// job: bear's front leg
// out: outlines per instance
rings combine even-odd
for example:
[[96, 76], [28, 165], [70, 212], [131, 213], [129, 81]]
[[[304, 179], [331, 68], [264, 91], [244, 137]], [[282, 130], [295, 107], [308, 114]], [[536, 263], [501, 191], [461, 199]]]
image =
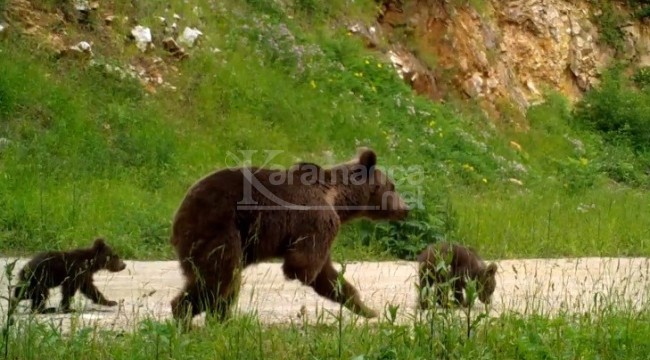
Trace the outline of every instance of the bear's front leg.
[[[342, 277], [339, 280], [339, 273], [334, 267], [329, 257], [315, 279], [310, 285], [318, 294], [341, 304], [355, 313], [368, 318], [374, 318], [378, 316], [377, 312], [365, 305], [361, 299], [359, 294], [355, 287]], [[339, 287], [336, 283], [341, 282]]]
[[87, 297], [97, 304], [105, 306], [116, 306], [118, 302], [106, 299], [104, 296], [94, 284], [92, 278], [93, 277], [85, 277], [83, 283], [81, 284], [80, 291]]

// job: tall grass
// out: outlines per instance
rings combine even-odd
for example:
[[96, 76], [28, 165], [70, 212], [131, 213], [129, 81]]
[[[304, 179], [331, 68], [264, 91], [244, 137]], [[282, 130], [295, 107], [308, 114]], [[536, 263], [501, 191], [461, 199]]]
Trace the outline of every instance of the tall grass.
[[81, 326], [63, 334], [44, 322], [19, 322], [9, 335], [8, 358], [33, 359], [169, 359], [187, 358], [202, 359], [416, 359], [442, 358], [451, 359], [473, 358], [477, 359], [514, 358], [536, 359], [543, 358], [603, 358], [634, 359], [645, 358], [650, 348], [646, 340], [650, 333], [650, 319], [646, 311], [640, 314], [614, 312], [601, 314], [567, 315], [556, 318], [537, 316], [525, 317], [510, 315], [483, 319], [474, 325], [468, 339], [463, 319], [448, 313], [422, 317], [407, 324], [394, 324], [387, 320], [372, 324], [332, 323], [273, 325], [264, 325], [254, 316], [241, 317], [223, 324], [211, 324], [186, 333], [180, 332], [172, 322], [143, 321], [132, 331], [124, 332]]

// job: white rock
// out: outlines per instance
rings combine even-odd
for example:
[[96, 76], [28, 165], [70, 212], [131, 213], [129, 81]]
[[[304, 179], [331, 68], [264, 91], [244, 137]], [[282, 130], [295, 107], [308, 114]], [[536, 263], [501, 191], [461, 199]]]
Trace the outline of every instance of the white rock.
[[173, 14], [173, 18], [177, 20], [180, 20], [181, 18], [178, 14], [174, 13], [176, 14]]
[[470, 97], [475, 98], [482, 96], [483, 88], [484, 81], [480, 73], [475, 72], [471, 77], [465, 81], [464, 86], [465, 91]]
[[203, 33], [197, 29], [193, 28], [185, 27], [184, 31], [183, 32], [179, 37], [178, 41], [185, 44], [190, 47], [194, 45], [195, 42], [199, 36], [203, 35]]
[[523, 182], [521, 180], [514, 178], [509, 178], [508, 181], [514, 184], [521, 186], [523, 186]]
[[532, 79], [528, 79], [526, 82], [526, 85], [531, 92], [535, 95], [539, 96], [540, 94], [540, 93]]
[[151, 32], [149, 28], [138, 25], [131, 30], [131, 33], [135, 39], [136, 45], [142, 52], [146, 51], [149, 45], [152, 41], [152, 37]]
[[499, 81], [497, 79], [493, 78], [488, 78], [486, 82], [486, 84], [489, 89], [493, 89], [497, 87], [499, 85]]
[[86, 0], [77, 0], [74, 2], [74, 6], [77, 11], [89, 11], [90, 9], [90, 5], [88, 1]]
[[348, 28], [349, 31], [353, 33], [357, 33], [361, 31], [361, 26], [357, 23], [358, 24], [354, 24]]
[[77, 51], [83, 53], [93, 54], [92, 53], [92, 51], [91, 44], [85, 41], [82, 41], [77, 44], [70, 47], [70, 50]]
[[0, 33], [4, 31], [7, 27], [5, 24], [0, 24]]

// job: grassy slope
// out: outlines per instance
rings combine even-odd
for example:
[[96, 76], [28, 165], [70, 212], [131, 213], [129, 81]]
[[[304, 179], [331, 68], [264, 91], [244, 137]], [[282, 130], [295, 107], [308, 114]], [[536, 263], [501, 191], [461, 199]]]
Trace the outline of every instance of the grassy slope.
[[[432, 103], [414, 96], [383, 60], [367, 50], [335, 20], [343, 13], [352, 18], [373, 14], [373, 2], [333, 1], [327, 5], [305, 0], [297, 11], [282, 9], [273, 1], [250, 0], [245, 3], [228, 1], [213, 6], [211, 1], [175, 2], [167, 14], [163, 3], [151, 2], [136, 9], [115, 1], [113, 11], [138, 18], [144, 24], [156, 24], [158, 15], [182, 14], [184, 25], [196, 25], [207, 35], [186, 61], [177, 64], [180, 75], [170, 79], [177, 89], [148, 94], [134, 81], [115, 77], [96, 67], [83, 67], [77, 61], [52, 59], [37, 51], [29, 39], [14, 35], [0, 42], [0, 63], [0, 135], [12, 142], [0, 151], [0, 251], [18, 253], [88, 244], [93, 236], [104, 235], [126, 258], [172, 258], [167, 238], [170, 220], [187, 187], [210, 170], [232, 164], [232, 156], [242, 150], [259, 150], [253, 162], [264, 163], [264, 149], [282, 150], [272, 163], [285, 167], [298, 159], [320, 162], [347, 160], [361, 144], [377, 149], [381, 165], [396, 170], [399, 190], [421, 192], [425, 209], [414, 214], [413, 226], [407, 235], [388, 240], [365, 232], [367, 226], [347, 226], [336, 246], [336, 259], [388, 258], [387, 246], [416, 248], [430, 239], [417, 239], [417, 234], [443, 234], [474, 245], [487, 257], [520, 257], [602, 255], [648, 255], [649, 218], [641, 216], [649, 201], [645, 191], [613, 186], [603, 180], [591, 161], [601, 155], [597, 137], [569, 128], [564, 105], [557, 99], [529, 114], [533, 129], [527, 134], [497, 131], [476, 112]], [[99, 34], [71, 28], [86, 38], [112, 37], [112, 41], [95, 41], [96, 62], [124, 64], [135, 51], [133, 44], [119, 42], [116, 33], [102, 28]], [[523, 146], [519, 153], [507, 145], [513, 139]], [[573, 138], [582, 140], [585, 150], [577, 149]], [[525, 186], [514, 185], [509, 178], [521, 179]], [[423, 172], [418, 177], [409, 167], [419, 167]], [[201, 17], [191, 10], [194, 5], [203, 11]], [[116, 23], [115, 28], [125, 34], [127, 28]]]
[[[416, 213], [404, 229], [406, 235], [443, 233], [475, 245], [488, 257], [528, 257], [566, 255], [648, 255], [648, 195], [644, 190], [611, 185], [599, 172], [608, 153], [598, 137], [572, 128], [564, 105], [556, 98], [528, 114], [534, 129], [525, 134], [494, 130], [475, 112], [413, 98], [408, 88], [377, 58], [330, 21], [343, 13], [351, 17], [372, 14], [372, 1], [345, 7], [345, 1], [332, 1], [328, 7], [308, 0], [294, 2], [313, 6], [311, 14], [297, 13], [290, 19], [265, 0], [248, 0], [246, 5], [226, 1], [224, 7], [210, 10], [209, 1], [173, 2], [172, 12], [177, 12], [208, 35], [188, 60], [178, 65], [181, 75], [172, 81], [179, 90], [147, 95], [135, 81], [119, 79], [96, 68], [83, 68], [75, 61], [48, 59], [29, 39], [13, 35], [0, 42], [0, 136], [12, 141], [0, 150], [0, 252], [23, 252], [87, 244], [93, 236], [104, 235], [127, 257], [150, 258], [173, 257], [167, 241], [170, 218], [188, 186], [213, 168], [230, 165], [228, 153], [246, 149], [283, 151], [273, 162], [286, 167], [298, 158], [326, 162], [324, 151], [331, 151], [336, 161], [349, 158], [358, 144], [377, 148], [384, 166], [422, 166], [426, 173], [418, 187], [400, 185], [400, 189], [421, 189], [427, 210]], [[172, 324], [143, 321], [133, 334], [82, 327], [64, 335], [48, 325], [21, 323], [0, 337], [0, 347], [11, 358], [29, 359], [276, 358], [420, 359], [425, 358], [646, 358], [650, 331], [647, 312], [609, 311], [557, 318], [508, 316], [475, 322], [472, 338], [466, 339], [466, 325], [452, 312], [413, 322], [412, 326], [395, 326], [385, 319], [377, 326], [342, 323], [266, 327], [244, 316], [224, 324], [211, 324], [189, 334], [179, 334]], [[404, 248], [420, 246], [417, 238], [385, 239], [396, 234], [382, 226], [384, 238], [367, 232], [367, 226], [348, 226], [336, 246], [336, 259], [387, 258], [386, 245]], [[111, 38], [111, 42], [95, 41], [96, 61], [121, 64], [136, 51], [112, 33], [97, 34], [81, 32], [84, 38]], [[112, 3], [116, 14], [138, 15], [143, 24], [154, 24], [166, 4], [149, 1], [136, 10], [119, 1]], [[286, 24], [298, 43], [323, 52], [303, 58], [306, 73], [298, 73], [295, 53], [280, 24]], [[190, 11], [194, 3], [209, 13], [202, 21]], [[507, 145], [512, 139], [522, 145], [523, 152], [516, 152]], [[513, 185], [508, 178], [522, 179], [524, 186]], [[404, 180], [410, 172], [401, 171], [395, 177]]]

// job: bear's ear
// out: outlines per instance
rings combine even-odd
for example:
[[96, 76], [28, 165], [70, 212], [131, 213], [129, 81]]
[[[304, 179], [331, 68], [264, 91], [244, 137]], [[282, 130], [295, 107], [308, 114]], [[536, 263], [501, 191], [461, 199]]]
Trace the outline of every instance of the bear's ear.
[[485, 271], [487, 276], [491, 277], [495, 276], [496, 273], [498, 269], [496, 263], [490, 263], [487, 267]]
[[104, 239], [102, 238], [98, 238], [96, 239], [95, 240], [93, 246], [94, 249], [99, 250], [104, 249], [106, 245]]
[[360, 148], [359, 151], [359, 164], [364, 165], [369, 172], [373, 169], [377, 162], [377, 157], [376, 153], [372, 150], [367, 148]]

